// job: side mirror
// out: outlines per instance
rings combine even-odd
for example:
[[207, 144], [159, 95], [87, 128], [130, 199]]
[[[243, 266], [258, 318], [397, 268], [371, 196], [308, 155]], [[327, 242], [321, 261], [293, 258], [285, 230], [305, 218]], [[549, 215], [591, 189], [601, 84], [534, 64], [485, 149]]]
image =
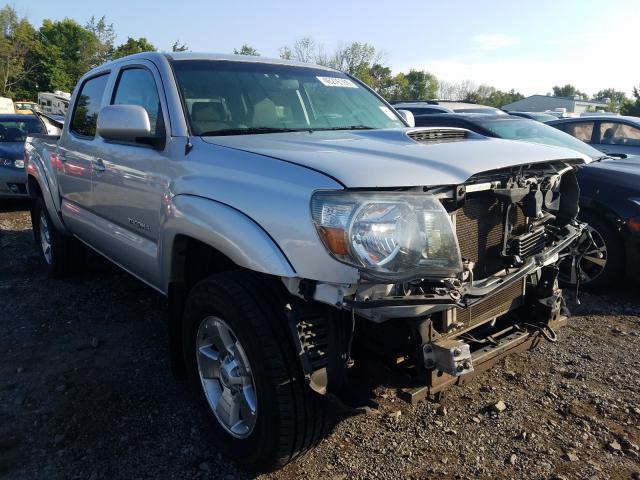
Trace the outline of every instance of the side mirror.
[[407, 110], [405, 110], [399, 109], [401, 110], [397, 110], [397, 112], [403, 119], [408, 125], [410, 127], [415, 127], [415, 119], [413, 113]]
[[128, 142], [132, 142], [143, 141], [152, 137], [151, 132], [150, 121], [147, 112], [143, 107], [136, 105], [109, 105], [100, 110], [97, 120], [97, 131], [100, 136], [108, 140]]

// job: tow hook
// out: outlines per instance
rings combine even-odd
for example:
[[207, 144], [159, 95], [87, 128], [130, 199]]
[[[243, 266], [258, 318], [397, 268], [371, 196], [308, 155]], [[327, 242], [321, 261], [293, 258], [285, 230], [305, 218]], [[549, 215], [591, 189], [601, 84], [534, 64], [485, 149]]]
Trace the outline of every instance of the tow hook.
[[473, 371], [472, 359], [469, 345], [459, 340], [450, 339], [437, 343], [425, 343], [423, 346], [423, 355], [425, 368], [438, 370], [454, 376], [460, 376], [469, 373]]
[[538, 331], [544, 338], [553, 343], [557, 341], [558, 337], [556, 332], [547, 324], [537, 324], [525, 323], [522, 325], [531, 329]]

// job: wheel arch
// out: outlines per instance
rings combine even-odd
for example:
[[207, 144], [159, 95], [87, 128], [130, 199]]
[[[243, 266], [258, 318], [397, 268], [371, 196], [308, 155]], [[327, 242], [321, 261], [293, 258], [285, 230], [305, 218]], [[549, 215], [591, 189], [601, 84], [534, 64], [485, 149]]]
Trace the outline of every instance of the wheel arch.
[[269, 234], [249, 217], [228, 205], [205, 198], [192, 195], [177, 195], [167, 202], [163, 232], [160, 242], [161, 266], [168, 299], [168, 322], [171, 368], [175, 378], [185, 378], [185, 367], [182, 354], [181, 327], [184, 308], [189, 290], [199, 281], [211, 274], [242, 269], [272, 275], [276, 277], [295, 277], [296, 273], [289, 261]]

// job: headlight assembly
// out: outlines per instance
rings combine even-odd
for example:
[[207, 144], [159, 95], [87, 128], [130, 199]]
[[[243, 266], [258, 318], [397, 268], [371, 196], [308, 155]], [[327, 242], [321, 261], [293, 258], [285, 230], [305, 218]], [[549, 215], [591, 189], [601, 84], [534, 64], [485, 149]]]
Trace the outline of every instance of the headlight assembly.
[[319, 235], [328, 251], [338, 260], [356, 267], [370, 276], [394, 281], [424, 277], [452, 277], [463, 269], [457, 239], [448, 213], [436, 198], [428, 194], [393, 192], [369, 193], [337, 192], [315, 192], [311, 202], [312, 217]]
[[0, 165], [8, 167], [20, 168], [24, 168], [24, 160], [22, 159], [4, 159], [0, 158]]

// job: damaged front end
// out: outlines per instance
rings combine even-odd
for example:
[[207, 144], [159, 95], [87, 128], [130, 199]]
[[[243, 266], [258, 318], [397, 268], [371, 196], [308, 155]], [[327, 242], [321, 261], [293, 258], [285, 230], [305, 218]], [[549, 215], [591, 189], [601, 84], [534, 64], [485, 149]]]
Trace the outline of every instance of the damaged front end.
[[[560, 253], [582, 234], [584, 225], [577, 221], [579, 189], [572, 161], [555, 161], [486, 172], [473, 176], [465, 184], [387, 192], [337, 194], [321, 192], [313, 198], [312, 211], [318, 232], [328, 250], [339, 260], [358, 267], [362, 276], [358, 285], [332, 285], [306, 281], [288, 287], [308, 301], [294, 302], [289, 316], [307, 378], [315, 391], [339, 395], [346, 390], [344, 370], [351, 363], [350, 349], [354, 341], [403, 378], [402, 395], [412, 402], [440, 393], [447, 385], [465, 382], [506, 355], [535, 347], [542, 339], [555, 340], [556, 330], [567, 322], [562, 294], [557, 281]], [[311, 299], [341, 308], [330, 312]]]

